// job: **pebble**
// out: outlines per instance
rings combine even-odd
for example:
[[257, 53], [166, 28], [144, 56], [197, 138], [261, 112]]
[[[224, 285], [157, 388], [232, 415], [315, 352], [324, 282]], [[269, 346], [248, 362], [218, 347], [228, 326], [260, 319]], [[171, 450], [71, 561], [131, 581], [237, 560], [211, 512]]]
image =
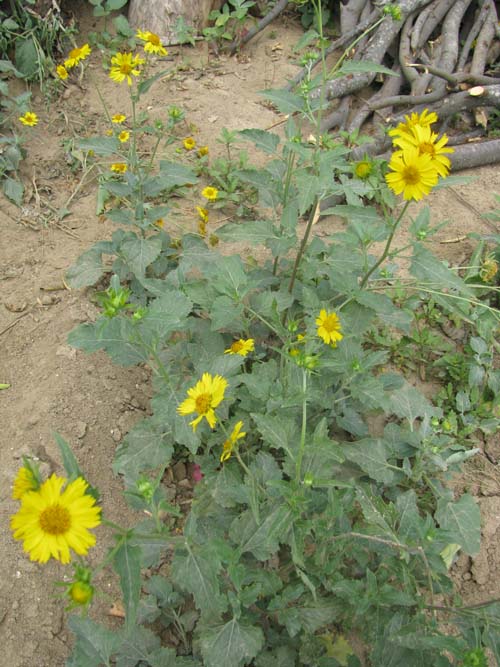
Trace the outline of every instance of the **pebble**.
[[69, 359], [75, 359], [76, 357], [76, 349], [71, 347], [67, 345], [62, 345], [57, 348], [56, 352], [56, 356], [65, 357]]
[[75, 434], [78, 439], [82, 439], [86, 434], [88, 426], [85, 422], [81, 421], [77, 421], [75, 424]]
[[122, 437], [122, 433], [121, 432], [118, 428], [115, 428], [111, 430], [111, 434], [113, 441], [117, 443], [121, 441]]
[[174, 478], [176, 481], [180, 481], [185, 479], [187, 475], [187, 471], [186, 466], [183, 461], [178, 461], [172, 468]]

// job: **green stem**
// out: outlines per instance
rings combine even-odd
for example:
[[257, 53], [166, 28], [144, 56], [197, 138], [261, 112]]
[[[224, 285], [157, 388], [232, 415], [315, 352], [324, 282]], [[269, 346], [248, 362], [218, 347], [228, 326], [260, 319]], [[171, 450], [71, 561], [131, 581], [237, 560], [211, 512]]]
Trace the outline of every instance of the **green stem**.
[[299, 483], [301, 479], [301, 474], [302, 462], [305, 450], [307, 421], [307, 373], [305, 369], [303, 369], [302, 386], [302, 414], [301, 437], [299, 451], [296, 463], [296, 482]]
[[309, 216], [306, 229], [299, 248], [295, 261], [293, 268], [289, 286], [288, 289], [289, 293], [292, 293], [299, 265], [306, 247], [315, 217], [316, 209], [318, 205], [318, 198], [316, 197], [313, 203]]
[[365, 275], [359, 284], [361, 289], [365, 287], [370, 277], [379, 267], [385, 260], [389, 254], [393, 239], [399, 225], [402, 219], [408, 208], [410, 201], [407, 201], [404, 206], [400, 214], [397, 219], [394, 223], [390, 234], [387, 240], [385, 247], [381, 256], [377, 261]]

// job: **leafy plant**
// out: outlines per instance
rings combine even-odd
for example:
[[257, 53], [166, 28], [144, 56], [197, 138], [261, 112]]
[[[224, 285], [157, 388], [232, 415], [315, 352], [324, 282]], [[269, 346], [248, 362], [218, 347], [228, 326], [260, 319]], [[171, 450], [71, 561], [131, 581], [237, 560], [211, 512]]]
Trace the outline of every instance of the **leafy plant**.
[[219, 43], [226, 41], [233, 41], [240, 36], [244, 29], [244, 25], [247, 19], [248, 11], [255, 4], [255, 0], [228, 0], [220, 10], [213, 10], [209, 15], [209, 19], [214, 22], [214, 26], [204, 28], [203, 33], [206, 39], [213, 40]]

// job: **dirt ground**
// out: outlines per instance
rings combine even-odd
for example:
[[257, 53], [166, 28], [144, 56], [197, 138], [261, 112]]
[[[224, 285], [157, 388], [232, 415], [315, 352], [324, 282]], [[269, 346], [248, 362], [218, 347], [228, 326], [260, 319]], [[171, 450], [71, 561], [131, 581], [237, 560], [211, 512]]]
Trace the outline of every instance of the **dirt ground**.
[[[52, 432], [59, 432], [71, 445], [91, 483], [100, 489], [107, 518], [125, 523], [134, 521], [122, 498], [120, 481], [112, 475], [111, 465], [116, 445], [134, 422], [147, 412], [150, 395], [149, 374], [142, 368], [125, 369], [114, 366], [104, 354], [87, 355], [66, 345], [66, 336], [77, 324], [95, 318], [97, 311], [85, 291], [65, 289], [63, 277], [75, 259], [95, 241], [109, 237], [114, 227], [110, 221], [100, 221], [95, 214], [95, 184], [84, 185], [71, 204], [71, 215], [59, 224], [43, 220], [50, 207], [61, 208], [77, 187], [80, 176], [71, 172], [63, 142], [77, 135], [96, 133], [104, 115], [93, 84], [97, 83], [112, 113], [129, 113], [122, 88], [108, 79], [99, 53], [94, 52], [81, 88], [73, 85], [48, 107], [35, 89], [33, 110], [41, 117], [38, 126], [31, 131], [23, 174], [31, 195], [22, 211], [1, 198], [0, 221], [0, 383], [9, 383], [11, 388], [0, 392], [0, 522], [0, 642], [3, 664], [12, 667], [62, 667], [70, 649], [71, 639], [64, 622], [64, 604], [57, 596], [52, 581], [63, 580], [69, 568], [53, 562], [45, 566], [30, 562], [9, 531], [9, 516], [18, 509], [11, 499], [11, 486], [23, 454], [37, 455], [45, 469], [63, 473]], [[244, 58], [209, 58], [206, 44], [200, 43], [197, 48], [171, 47], [169, 65], [184, 64], [175, 76], [167, 77], [153, 86], [146, 103], [152, 118], [161, 118], [170, 103], [184, 108], [189, 123], [184, 136], [193, 135], [199, 144], [208, 144], [213, 156], [222, 150], [215, 140], [221, 129], [269, 128], [280, 118], [264, 105], [257, 91], [279, 86], [297, 70], [290, 60], [292, 47], [302, 33], [299, 25], [284, 21], [275, 23], [245, 49]], [[477, 559], [460, 558], [455, 570], [457, 582], [467, 603], [500, 597], [500, 475], [494, 461], [500, 460], [500, 440], [488, 442], [488, 457], [479, 454], [467, 469], [463, 483], [476, 495], [483, 517], [483, 546]], [[433, 220], [449, 219], [449, 225], [439, 233], [434, 251], [456, 264], [466, 261], [473, 246], [468, 238], [454, 243], [440, 243], [476, 231], [486, 234], [492, 230], [479, 215], [494, 208], [494, 193], [500, 193], [500, 172], [497, 166], [473, 170], [471, 184], [437, 192], [429, 198]], [[74, 3], [81, 15], [79, 45], [89, 30], [96, 30], [87, 2]], [[95, 613], [102, 618], [113, 601], [114, 584], [103, 576], [99, 582], [101, 589], [110, 588], [110, 596], [102, 598]], [[90, 552], [91, 561], [97, 562], [107, 550], [110, 538], [105, 529], [98, 528], [98, 546]], [[181, 489], [189, 485], [185, 468], [177, 470], [174, 478]], [[338, 222], [323, 221], [316, 226], [319, 234]]]

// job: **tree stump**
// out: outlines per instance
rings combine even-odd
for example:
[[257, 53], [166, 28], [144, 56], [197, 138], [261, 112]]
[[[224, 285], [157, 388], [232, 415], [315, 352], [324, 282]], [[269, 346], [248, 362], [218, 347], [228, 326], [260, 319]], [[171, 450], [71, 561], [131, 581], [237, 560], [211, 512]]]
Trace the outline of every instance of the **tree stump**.
[[214, 9], [220, 8], [225, 0], [131, 0], [129, 8], [129, 21], [132, 27], [150, 31], [159, 35], [164, 44], [175, 43], [176, 39], [175, 27], [178, 17], [182, 16], [187, 24], [199, 30], [207, 25], [209, 13]]

